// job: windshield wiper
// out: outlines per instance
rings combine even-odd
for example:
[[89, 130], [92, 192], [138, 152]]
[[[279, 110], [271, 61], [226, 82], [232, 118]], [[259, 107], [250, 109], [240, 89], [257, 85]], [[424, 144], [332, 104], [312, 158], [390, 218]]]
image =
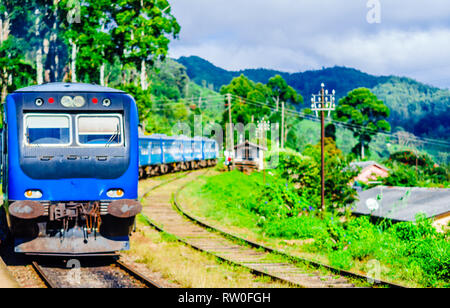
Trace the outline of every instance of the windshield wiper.
[[109, 147], [109, 146], [113, 141], [116, 137], [117, 136], [119, 135], [119, 125], [117, 125], [116, 130], [114, 133], [109, 139], [105, 146], [105, 147]]

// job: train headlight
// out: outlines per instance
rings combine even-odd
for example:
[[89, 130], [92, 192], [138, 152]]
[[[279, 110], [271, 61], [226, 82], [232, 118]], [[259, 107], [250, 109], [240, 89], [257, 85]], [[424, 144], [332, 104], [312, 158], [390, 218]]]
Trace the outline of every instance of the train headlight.
[[43, 105], [44, 101], [42, 98], [38, 98], [35, 100], [35, 104], [39, 107]]
[[81, 96], [77, 96], [73, 99], [74, 105], [74, 106], [79, 108], [84, 106], [86, 102], [84, 98]]
[[24, 194], [26, 198], [33, 199], [38, 199], [42, 197], [42, 192], [38, 190], [26, 190]]
[[68, 96], [63, 96], [61, 100], [61, 103], [64, 107], [68, 108], [73, 107], [73, 101], [72, 97]]
[[124, 196], [124, 191], [121, 189], [112, 189], [107, 192], [107, 196], [111, 198], [120, 198]]
[[108, 107], [111, 105], [111, 100], [107, 98], [105, 98], [104, 100], [103, 98], [102, 104], [103, 106]]

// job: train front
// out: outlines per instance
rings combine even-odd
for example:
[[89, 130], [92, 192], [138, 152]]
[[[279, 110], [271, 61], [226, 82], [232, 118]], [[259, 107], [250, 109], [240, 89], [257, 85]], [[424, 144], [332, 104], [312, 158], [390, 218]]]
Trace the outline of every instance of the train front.
[[143, 209], [137, 200], [138, 170], [138, 118], [136, 105], [132, 97], [121, 91], [95, 85], [63, 83], [54, 83], [20, 89], [7, 97], [5, 110], [4, 161], [4, 196], [9, 228], [14, 238], [16, 252], [30, 254], [57, 255], [105, 255], [129, 249], [129, 235], [132, 231], [136, 215]]

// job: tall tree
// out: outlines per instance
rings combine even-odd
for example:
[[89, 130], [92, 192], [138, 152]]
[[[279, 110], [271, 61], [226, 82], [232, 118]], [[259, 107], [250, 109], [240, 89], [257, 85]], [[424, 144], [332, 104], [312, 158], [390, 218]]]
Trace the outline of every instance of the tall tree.
[[0, 81], [1, 101], [3, 102], [7, 94], [28, 81], [29, 75], [32, 71], [32, 67], [26, 63], [24, 55], [22, 51], [24, 48], [24, 41], [14, 36], [14, 34], [18, 34], [22, 32], [25, 25], [24, 21], [27, 13], [26, 6], [27, 0], [17, 0], [13, 1], [7, 0], [0, 1]]
[[113, 32], [116, 45], [119, 48], [118, 53], [124, 63], [131, 63], [140, 70], [140, 76], [141, 86], [145, 91], [148, 87], [147, 80], [147, 65], [153, 65], [156, 60], [161, 60], [166, 57], [170, 40], [167, 36], [172, 35], [175, 39], [180, 31], [180, 27], [175, 18], [170, 12], [170, 6], [167, 0], [120, 0], [116, 2], [112, 17], [113, 17], [117, 25]]
[[271, 89], [273, 95], [273, 99], [276, 105], [276, 109], [278, 112], [280, 102], [290, 103], [296, 105], [303, 102], [303, 97], [299, 94], [290, 86], [287, 83], [280, 75], [276, 75], [268, 80], [267, 86]]
[[347, 122], [349, 125], [349, 129], [353, 131], [354, 136], [360, 141], [352, 150], [355, 154], [359, 155], [364, 159], [364, 150], [366, 146], [368, 147], [373, 137], [379, 132], [385, 131], [386, 132], [391, 130], [390, 124], [386, 120], [389, 116], [390, 112], [389, 108], [385, 105], [383, 101], [378, 99], [368, 88], [358, 88], [348, 93], [346, 97], [340, 99], [336, 111], [333, 115], [337, 120]]
[[104, 85], [104, 71], [105, 63], [112, 63], [115, 50], [112, 40], [111, 28], [114, 27], [114, 21], [111, 17], [114, 6], [111, 0], [84, 1], [81, 5], [78, 1], [68, 0], [61, 0], [60, 4], [60, 8], [66, 16], [62, 21], [62, 26], [66, 43], [70, 47], [71, 55], [71, 78], [74, 83], [78, 79], [87, 82], [98, 82]]
[[290, 128], [299, 121], [291, 118], [287, 121], [286, 113], [282, 114], [283, 110], [280, 110], [279, 105], [285, 106], [285, 109], [294, 109], [299, 104], [303, 102], [303, 97], [295, 91], [295, 89], [288, 85], [286, 81], [280, 75], [276, 75], [268, 80], [267, 87], [272, 91], [272, 98], [275, 103], [276, 109], [276, 113], [273, 114], [270, 120], [274, 122], [280, 123], [281, 127], [281, 147], [283, 148], [287, 140], [287, 136]]
[[[253, 117], [254, 121], [261, 119], [262, 117], [270, 115], [270, 107], [265, 107], [255, 103], [261, 102], [263, 103], [270, 99], [271, 95], [271, 90], [264, 85], [260, 83], [257, 84], [250, 80], [246, 76], [242, 75], [241, 76], [234, 78], [229, 85], [223, 86], [220, 91], [221, 94], [231, 94], [233, 95], [231, 103], [232, 105], [232, 119], [233, 123], [241, 123], [245, 125], [251, 122]], [[228, 123], [228, 109], [226, 109], [223, 114], [223, 119], [222, 124]]]

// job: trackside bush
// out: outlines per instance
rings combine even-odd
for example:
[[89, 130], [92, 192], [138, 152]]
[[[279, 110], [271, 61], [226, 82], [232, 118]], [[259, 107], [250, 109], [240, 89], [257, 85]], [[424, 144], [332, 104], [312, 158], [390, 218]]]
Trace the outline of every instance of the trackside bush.
[[[330, 264], [343, 269], [350, 269], [361, 262], [363, 270], [367, 261], [376, 260], [381, 263], [384, 275], [392, 278], [417, 283], [423, 286], [440, 287], [450, 286], [450, 249], [448, 233], [438, 233], [429, 219], [419, 215], [414, 222], [402, 222], [393, 224], [387, 220], [377, 224], [372, 223], [368, 216], [354, 217], [343, 217], [334, 211], [320, 212], [310, 200], [306, 199], [296, 186], [298, 182], [290, 181], [280, 174], [281, 170], [266, 171], [265, 183], [261, 173], [254, 173], [250, 176], [234, 171], [208, 177], [200, 192], [210, 200], [214, 200], [216, 207], [212, 214], [226, 211], [239, 218], [232, 222], [239, 226], [249, 227], [265, 236], [285, 240], [299, 240], [312, 239], [302, 243], [300, 249], [305, 252], [316, 253], [327, 256]], [[281, 162], [287, 166], [298, 159], [297, 164], [308, 160], [301, 156], [292, 155], [293, 159], [283, 157]]]

